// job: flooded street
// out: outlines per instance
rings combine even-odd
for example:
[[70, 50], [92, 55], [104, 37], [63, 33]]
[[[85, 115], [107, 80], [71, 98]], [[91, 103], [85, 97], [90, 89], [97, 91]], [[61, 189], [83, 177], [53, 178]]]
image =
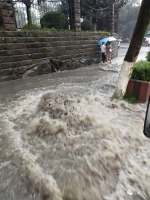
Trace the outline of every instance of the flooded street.
[[[65, 71], [26, 79], [0, 83], [0, 200], [107, 200], [150, 200], [149, 186], [150, 178], [150, 140], [143, 136], [143, 127], [146, 108], [146, 104], [139, 104], [131, 105], [124, 101], [111, 101], [110, 98], [113, 93], [121, 63], [127, 50], [127, 45], [123, 43], [120, 49], [118, 58], [114, 59], [112, 64], [99, 64], [90, 66], [72, 71]], [[148, 49], [147, 47], [142, 47], [138, 60], [144, 59]]]

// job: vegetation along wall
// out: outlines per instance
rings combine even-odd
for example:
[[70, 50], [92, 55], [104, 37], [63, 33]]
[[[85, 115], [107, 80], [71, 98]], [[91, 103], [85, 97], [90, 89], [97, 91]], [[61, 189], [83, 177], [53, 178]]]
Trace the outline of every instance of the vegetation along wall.
[[[60, 61], [58, 62], [64, 63], [75, 60], [79, 60], [85, 58], [94, 58], [92, 62], [100, 62], [101, 58], [100, 50], [97, 44], [100, 39], [109, 35], [106, 33], [80, 32], [79, 33], [73, 32], [48, 32], [38, 31], [34, 32], [24, 31], [0, 31], [0, 81], [4, 81], [19, 78], [23, 74], [35, 64], [46, 58], [49, 59], [56, 59]], [[117, 42], [113, 42], [113, 57], [116, 57], [118, 52], [117, 47]], [[68, 66], [71, 67], [71, 65]]]

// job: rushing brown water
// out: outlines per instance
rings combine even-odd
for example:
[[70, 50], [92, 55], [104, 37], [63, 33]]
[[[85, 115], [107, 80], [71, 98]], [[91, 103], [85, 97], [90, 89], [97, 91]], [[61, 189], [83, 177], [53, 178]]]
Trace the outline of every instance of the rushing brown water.
[[25, 87], [26, 84], [17, 86], [20, 91], [24, 88], [28, 90], [21, 93], [13, 94], [9, 91], [1, 96], [1, 100], [0, 155], [1, 164], [0, 167], [0, 200], [8, 200], [93, 200], [145, 200], [150, 200], [149, 186], [150, 178], [150, 141], [143, 136], [143, 123], [145, 114], [146, 104], [141, 104], [131, 105], [123, 101], [112, 101], [110, 100], [118, 74], [115, 67], [111, 66], [104, 66], [103, 70], [98, 67], [89, 68], [77, 70], [70, 72], [61, 72], [52, 76], [45, 76], [38, 78], [39, 89], [30, 90], [32, 86]]

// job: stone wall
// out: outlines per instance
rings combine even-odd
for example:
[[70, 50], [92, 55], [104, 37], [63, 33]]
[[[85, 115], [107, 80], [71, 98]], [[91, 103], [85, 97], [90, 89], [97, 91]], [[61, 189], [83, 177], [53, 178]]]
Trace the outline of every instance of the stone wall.
[[[78, 33], [72, 32], [45, 32], [41, 31], [33, 32], [28, 32], [16, 31], [18, 32], [1, 31], [0, 34], [0, 81], [11, 80], [20, 76], [13, 76], [19, 73], [19, 75], [24, 74], [29, 66], [40, 61], [45, 58], [52, 59], [57, 59], [62, 62], [66, 61], [83, 59], [84, 58], [90, 58], [101, 59], [101, 55], [99, 51], [99, 48], [97, 44], [100, 39], [107, 35], [106, 34], [102, 35], [95, 33], [82, 32]], [[116, 57], [118, 52], [117, 49], [117, 42], [113, 42], [113, 57]]]
[[7, 0], [0, 0], [0, 28], [4, 28], [3, 29], [8, 31], [12, 30], [10, 31], [15, 31], [16, 29], [16, 24], [15, 19], [14, 12], [12, 4], [12, 1], [10, 0], [11, 1]]

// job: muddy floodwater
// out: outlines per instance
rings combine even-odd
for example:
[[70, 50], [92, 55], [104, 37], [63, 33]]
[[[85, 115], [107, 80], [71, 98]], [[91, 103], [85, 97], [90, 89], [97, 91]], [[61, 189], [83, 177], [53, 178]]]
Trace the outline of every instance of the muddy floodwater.
[[145, 114], [146, 104], [139, 104], [131, 105], [124, 101], [111, 101], [110, 98], [112, 96], [120, 67], [118, 64], [106, 65], [99, 64], [72, 71], [60, 72], [55, 74], [8, 82], [0, 83], [0, 200], [150, 200], [150, 140], [143, 136], [143, 125]]

